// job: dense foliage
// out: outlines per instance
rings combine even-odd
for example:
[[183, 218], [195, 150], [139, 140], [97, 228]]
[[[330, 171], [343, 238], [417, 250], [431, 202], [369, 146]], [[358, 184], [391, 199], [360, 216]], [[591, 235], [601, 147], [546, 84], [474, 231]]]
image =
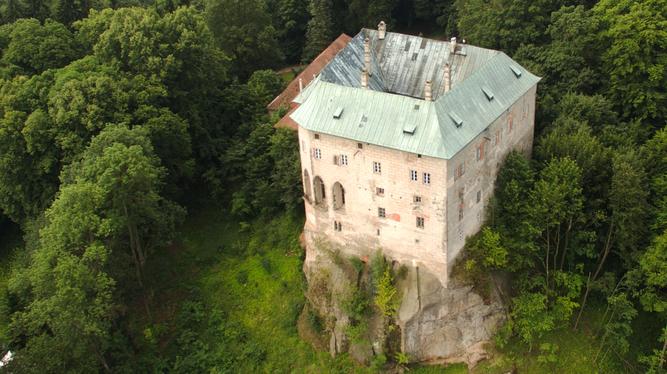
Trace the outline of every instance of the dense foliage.
[[[271, 69], [312, 59], [342, 32], [354, 34], [362, 27], [374, 27], [383, 19], [390, 29], [466, 38], [472, 44], [505, 51], [540, 76], [534, 161], [512, 152], [500, 172], [486, 227], [469, 242], [464, 268], [484, 295], [489, 292], [487, 280], [494, 269], [511, 273], [513, 290], [504, 337], [515, 336], [551, 364], [559, 348], [543, 338], [555, 330], [580, 327], [581, 314], [594, 303], [606, 309], [596, 336], [596, 363], [610, 356], [625, 357], [644, 371], [658, 373], [667, 370], [667, 116], [667, 4], [665, 0], [618, 1], [422, 0], [6, 0], [0, 3], [0, 231], [12, 221], [25, 232], [25, 254], [16, 258], [1, 306], [8, 325], [2, 343], [17, 354], [12, 364], [17, 372], [62, 372], [181, 371], [228, 370], [240, 364], [251, 370], [268, 355], [263, 348], [249, 343], [237, 351], [212, 353], [192, 324], [206, 325], [212, 340], [253, 342], [224, 315], [202, 318], [202, 304], [195, 298], [172, 302], [179, 312], [172, 339], [156, 340], [156, 313], [154, 261], [179, 239], [176, 231], [195, 201], [214, 201], [239, 221], [300, 210], [301, 189], [295, 133], [274, 128], [265, 106], [285, 84]], [[378, 293], [373, 302], [389, 316], [397, 310], [388, 272], [376, 273]], [[655, 322], [646, 348], [629, 358], [631, 334], [638, 316]], [[182, 354], [166, 357], [176, 346], [193, 346]], [[139, 310], [149, 322], [139, 323], [129, 312]], [[248, 275], [238, 271], [236, 284], [245, 286]]]

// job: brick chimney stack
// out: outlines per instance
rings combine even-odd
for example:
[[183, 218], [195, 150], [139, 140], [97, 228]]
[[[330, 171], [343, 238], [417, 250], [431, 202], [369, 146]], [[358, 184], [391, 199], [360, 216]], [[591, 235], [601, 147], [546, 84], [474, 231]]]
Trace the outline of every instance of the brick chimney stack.
[[456, 37], [452, 37], [450, 40], [450, 53], [453, 54], [456, 52], [457, 44], [457, 39]]
[[370, 44], [370, 40], [369, 38], [365, 38], [364, 43], [364, 63], [365, 69], [367, 72], [370, 77], [372, 75], [371, 64], [371, 55]]
[[450, 63], [445, 63], [444, 70], [444, 91], [445, 93], [450, 91], [451, 89], [451, 68], [449, 64]]
[[385, 39], [386, 31], [386, 25], [384, 21], [380, 21], [380, 22], [378, 25], [378, 38], [379, 40], [383, 40]]
[[361, 84], [362, 88], [368, 88], [368, 73], [366, 69], [363, 69], [361, 75]]
[[425, 84], [424, 99], [427, 101], [431, 101], [433, 100], [432, 95], [432, 82], [429, 80], [427, 80]]

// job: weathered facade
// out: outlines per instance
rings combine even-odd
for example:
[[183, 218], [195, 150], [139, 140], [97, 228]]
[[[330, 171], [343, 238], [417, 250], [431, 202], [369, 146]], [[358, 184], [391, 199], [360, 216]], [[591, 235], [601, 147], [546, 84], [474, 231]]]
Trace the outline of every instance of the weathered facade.
[[446, 42], [387, 32], [381, 23], [379, 30], [363, 30], [348, 43], [294, 100], [299, 106], [289, 117], [298, 124], [299, 141], [306, 211], [305, 238], [308, 246], [322, 238], [336, 244], [346, 253], [363, 257], [380, 248], [392, 259], [425, 267], [447, 284], [448, 274], [467, 237], [479, 231], [500, 163], [513, 148], [530, 154], [533, 140], [536, 85], [539, 80], [503, 53], [451, 41]]

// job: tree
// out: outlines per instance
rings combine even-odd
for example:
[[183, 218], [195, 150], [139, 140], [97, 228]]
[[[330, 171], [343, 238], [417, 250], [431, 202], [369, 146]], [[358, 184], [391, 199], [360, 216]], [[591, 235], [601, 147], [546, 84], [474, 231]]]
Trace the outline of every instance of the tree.
[[247, 78], [254, 70], [276, 67], [283, 61], [284, 57], [278, 45], [278, 34], [272, 23], [264, 1], [260, 0], [207, 0], [206, 7], [206, 15], [209, 27], [215, 35], [218, 45], [232, 60], [233, 72], [242, 79]]
[[65, 184], [88, 182], [93, 183], [104, 191], [107, 199], [106, 214], [113, 219], [113, 229], [116, 234], [115, 239], [128, 244], [135, 267], [137, 279], [141, 286], [143, 280], [143, 268], [151, 252], [165, 243], [172, 237], [176, 224], [184, 212], [181, 207], [163, 198], [160, 194], [166, 170], [160, 166], [160, 161], [154, 154], [153, 147], [148, 136], [148, 129], [140, 127], [131, 130], [124, 126], [109, 126], [93, 139], [78, 161], [73, 162], [63, 173], [61, 178]]
[[18, 73], [30, 75], [40, 73], [48, 69], [62, 67], [78, 57], [78, 53], [73, 36], [69, 30], [60, 23], [48, 20], [42, 25], [35, 19], [21, 19], [11, 26], [10, 40], [2, 55], [2, 63], [13, 65], [18, 69]]
[[308, 27], [306, 37], [306, 43], [302, 57], [303, 61], [310, 61], [325, 49], [334, 38], [332, 4], [332, 0], [310, 0], [309, 11], [311, 17], [308, 23]]
[[606, 28], [603, 33], [610, 46], [603, 56], [604, 67], [610, 78], [610, 93], [625, 119], [638, 119], [649, 125], [663, 124], [667, 118], [667, 55], [665, 48], [667, 33], [664, 24], [667, 20], [667, 0], [621, 1], [602, 0], [594, 7], [594, 11]]
[[66, 25], [70, 25], [75, 21], [86, 17], [89, 11], [92, 7], [91, 4], [91, 0], [54, 0], [52, 6], [51, 17], [56, 20]]
[[97, 371], [103, 368], [110, 372], [109, 364], [105, 355], [109, 344], [111, 324], [118, 309], [113, 298], [116, 283], [107, 273], [110, 251], [104, 242], [110, 233], [111, 220], [102, 212], [105, 201], [103, 190], [91, 183], [82, 183], [63, 187], [52, 207], [46, 212], [47, 224], [40, 232], [38, 249], [33, 253], [31, 263], [24, 272], [16, 272], [10, 286], [13, 292], [27, 296], [27, 306], [15, 314], [10, 326], [17, 341], [24, 343], [18, 346], [12, 370], [31, 372]]

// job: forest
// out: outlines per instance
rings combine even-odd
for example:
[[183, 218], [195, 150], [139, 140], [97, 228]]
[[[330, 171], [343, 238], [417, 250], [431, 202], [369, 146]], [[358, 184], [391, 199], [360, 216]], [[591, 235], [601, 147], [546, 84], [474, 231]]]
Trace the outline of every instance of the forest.
[[[341, 372], [377, 370], [355, 366], [347, 357], [330, 358], [296, 338], [295, 324], [304, 302], [298, 237], [304, 218], [296, 133], [273, 127], [278, 117], [267, 113], [266, 106], [290, 80], [274, 71], [307, 63], [341, 33], [351, 35], [384, 19], [390, 30], [439, 38], [460, 37], [474, 45], [501, 50], [543, 79], [538, 87], [535, 147], [532, 160], [512, 152], [500, 172], [484, 229], [469, 240], [461, 266], [480, 293], [489, 288], [490, 273], [511, 273], [512, 295], [508, 296], [509, 319], [496, 338], [497, 350], [512, 362], [536, 362], [523, 372], [667, 372], [667, 95], [667, 0], [49, 0], [2, 0], [0, 10], [0, 346], [14, 353], [10, 372]], [[553, 336], [586, 337], [585, 362], [566, 366], [568, 347]], [[243, 318], [237, 311], [256, 316], [261, 323]]]

